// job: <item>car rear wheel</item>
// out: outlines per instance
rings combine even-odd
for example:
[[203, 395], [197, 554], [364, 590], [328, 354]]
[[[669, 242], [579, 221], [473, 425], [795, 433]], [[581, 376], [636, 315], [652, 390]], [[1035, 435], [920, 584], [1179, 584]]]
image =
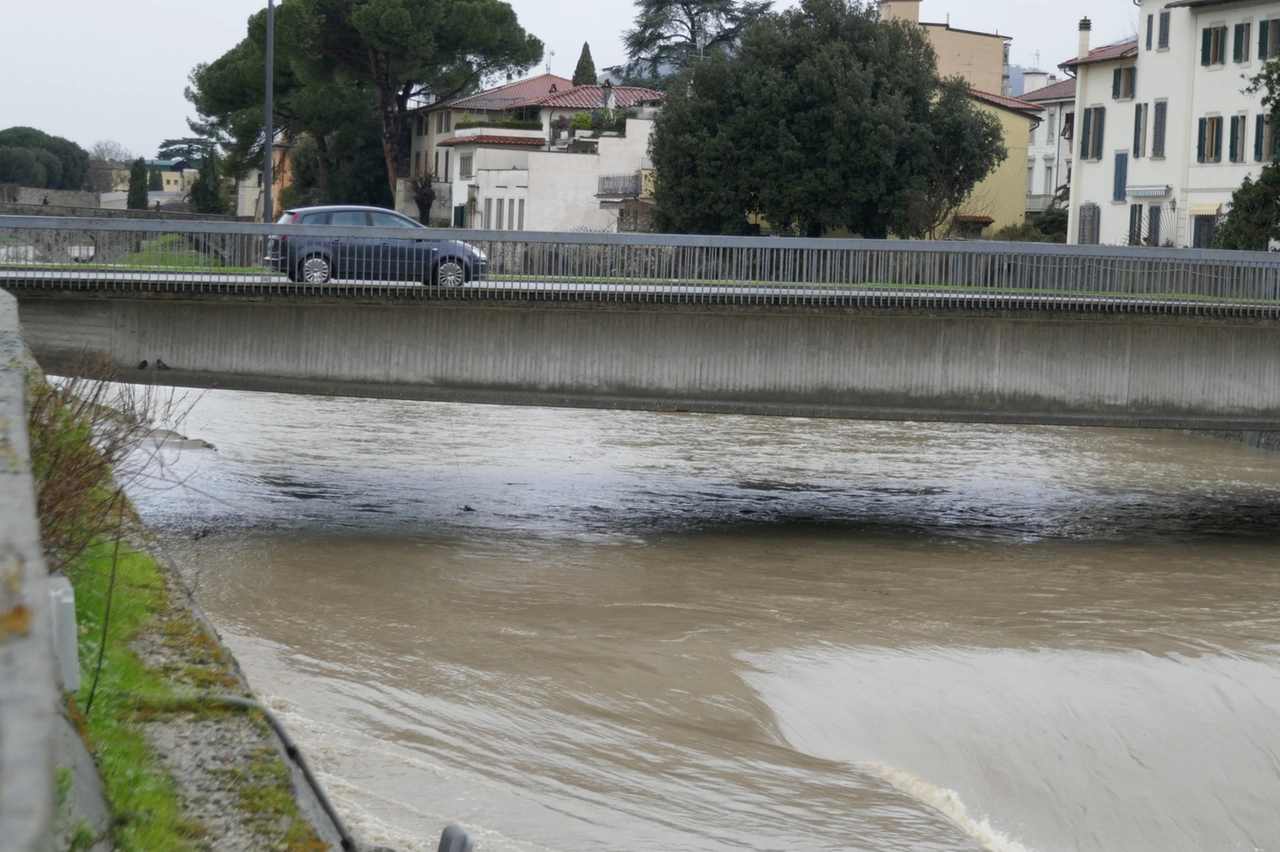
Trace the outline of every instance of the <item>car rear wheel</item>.
[[329, 283], [331, 276], [331, 266], [328, 258], [321, 255], [310, 255], [302, 260], [298, 266], [297, 280], [310, 284], [320, 284]]
[[465, 264], [457, 258], [445, 258], [437, 264], [432, 277], [433, 283], [439, 286], [455, 287], [464, 285], [467, 280], [467, 272]]

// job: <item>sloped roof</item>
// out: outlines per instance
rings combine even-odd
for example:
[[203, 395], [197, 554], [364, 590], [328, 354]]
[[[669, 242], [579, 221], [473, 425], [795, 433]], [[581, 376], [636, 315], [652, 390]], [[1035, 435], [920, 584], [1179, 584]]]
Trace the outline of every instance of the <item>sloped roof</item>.
[[974, 98], [1007, 110], [1032, 116], [1045, 110], [1038, 104], [1024, 100], [990, 93], [971, 88], [970, 93]]
[[1137, 56], [1139, 41], [1135, 38], [1114, 44], [1101, 47], [1091, 50], [1085, 58], [1073, 58], [1060, 64], [1060, 68], [1067, 69], [1089, 64], [1120, 60]]
[[517, 81], [477, 93], [434, 104], [429, 109], [505, 110], [534, 104], [540, 99], [561, 90], [568, 90], [573, 88], [572, 80], [552, 74], [542, 74], [526, 79]]
[[497, 135], [476, 135], [445, 139], [437, 144], [441, 147], [448, 147], [469, 144], [500, 145], [510, 145], [540, 147], [546, 144], [546, 140], [539, 137], [516, 137]]
[[1075, 95], [1077, 82], [1075, 78], [1069, 78], [1023, 95], [1022, 100], [1040, 103], [1044, 102], [1073, 99]]
[[[578, 86], [543, 98], [536, 103], [541, 106], [587, 110], [601, 108], [604, 98], [604, 86]], [[611, 88], [617, 108], [630, 108], [642, 102], [662, 99], [664, 94], [658, 91], [640, 87], [631, 87], [617, 86]]]

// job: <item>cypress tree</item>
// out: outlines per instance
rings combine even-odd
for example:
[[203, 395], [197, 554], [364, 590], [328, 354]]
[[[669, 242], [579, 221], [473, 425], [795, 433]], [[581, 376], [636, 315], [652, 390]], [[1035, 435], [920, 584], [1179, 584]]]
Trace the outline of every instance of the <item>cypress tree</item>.
[[189, 198], [196, 213], [221, 215], [226, 213], [226, 203], [222, 193], [222, 185], [216, 158], [212, 153], [204, 158], [199, 174], [191, 189]]
[[597, 74], [588, 43], [584, 42], [583, 48], [572, 78], [573, 86], [586, 85], [595, 85], [597, 81]]
[[128, 210], [145, 210], [148, 206], [148, 182], [146, 165], [143, 158], [138, 158], [133, 162], [130, 172], [129, 185], [126, 205]]
[[149, 170], [148, 190], [153, 191], [161, 191], [164, 189], [161, 171], [158, 168]]

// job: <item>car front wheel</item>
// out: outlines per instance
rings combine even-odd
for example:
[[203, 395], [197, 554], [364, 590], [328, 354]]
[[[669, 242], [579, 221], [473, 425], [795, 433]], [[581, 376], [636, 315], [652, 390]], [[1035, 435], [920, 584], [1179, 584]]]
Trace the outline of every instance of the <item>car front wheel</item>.
[[331, 266], [328, 258], [321, 255], [311, 255], [301, 261], [298, 268], [298, 279], [308, 284], [323, 284], [329, 282], [331, 275]]
[[437, 264], [432, 277], [433, 283], [439, 286], [454, 287], [461, 286], [466, 283], [467, 279], [466, 267], [461, 260], [454, 258], [446, 258]]

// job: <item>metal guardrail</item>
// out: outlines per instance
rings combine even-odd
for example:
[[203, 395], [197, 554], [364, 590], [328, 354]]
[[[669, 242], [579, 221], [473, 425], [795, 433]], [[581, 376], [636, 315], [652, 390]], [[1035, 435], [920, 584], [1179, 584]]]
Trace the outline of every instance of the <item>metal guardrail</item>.
[[[37, 288], [351, 295], [378, 294], [400, 298], [494, 298], [948, 307], [1161, 312], [1280, 317], [1280, 254], [1223, 251], [984, 242], [947, 242], [535, 232], [446, 229], [361, 228], [212, 222], [166, 222], [0, 216], [0, 285], [11, 290]], [[474, 252], [485, 255], [460, 276], [433, 282], [437, 260]], [[307, 280], [300, 267], [319, 243], [334, 260], [327, 280]], [[278, 270], [261, 266], [274, 237], [293, 247]]]

